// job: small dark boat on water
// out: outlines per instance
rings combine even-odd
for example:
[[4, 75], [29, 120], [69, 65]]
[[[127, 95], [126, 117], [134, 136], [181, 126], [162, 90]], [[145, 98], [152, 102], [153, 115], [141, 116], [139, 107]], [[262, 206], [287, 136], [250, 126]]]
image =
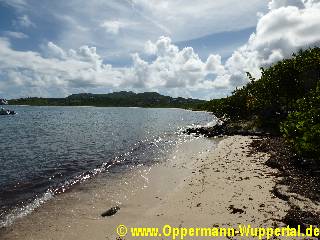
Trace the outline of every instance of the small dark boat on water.
[[[4, 109], [2, 106], [0, 110], [0, 115], [13, 115], [17, 114], [12, 110], [10, 110]], [[8, 104], [7, 100], [3, 99], [0, 99], [0, 105], [8, 105]]]
[[7, 110], [2, 108], [0, 110], [0, 115], [15, 115], [16, 114], [15, 111], [11, 110]]

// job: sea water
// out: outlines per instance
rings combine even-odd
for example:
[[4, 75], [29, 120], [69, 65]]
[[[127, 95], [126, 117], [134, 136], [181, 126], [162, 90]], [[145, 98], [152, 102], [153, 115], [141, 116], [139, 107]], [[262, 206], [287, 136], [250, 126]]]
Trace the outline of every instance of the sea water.
[[214, 116], [204, 112], [195, 112], [179, 109], [110, 108], [82, 107], [48, 107], [10, 106], [19, 114], [12, 116], [0, 116], [0, 228], [10, 225], [16, 217], [20, 217], [26, 215], [56, 195], [64, 192], [76, 185], [86, 181], [107, 170], [116, 171], [120, 174], [124, 166], [142, 164], [152, 164], [156, 161], [179, 141], [183, 136], [181, 129], [189, 125], [205, 125], [214, 120]]

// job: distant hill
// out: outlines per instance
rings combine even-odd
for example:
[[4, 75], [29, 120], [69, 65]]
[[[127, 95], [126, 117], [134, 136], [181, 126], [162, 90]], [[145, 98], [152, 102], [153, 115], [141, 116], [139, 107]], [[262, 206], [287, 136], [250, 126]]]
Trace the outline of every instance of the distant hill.
[[116, 92], [105, 94], [99, 94], [85, 93], [73, 94], [65, 98], [44, 98], [32, 97], [16, 99], [9, 100], [9, 105], [22, 105], [45, 106], [86, 106], [109, 107], [157, 107], [170, 108], [174, 107], [181, 108], [194, 108], [196, 105], [205, 103], [206, 101], [202, 100], [187, 98], [177, 97], [179, 98], [174, 98], [169, 96], [165, 96], [155, 92], [133, 93], [135, 92], [120, 91], [122, 92]]

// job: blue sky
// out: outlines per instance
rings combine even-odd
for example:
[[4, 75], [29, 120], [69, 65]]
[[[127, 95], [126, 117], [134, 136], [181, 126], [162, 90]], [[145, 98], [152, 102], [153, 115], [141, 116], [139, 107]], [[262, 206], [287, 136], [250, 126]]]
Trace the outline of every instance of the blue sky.
[[[155, 91], [174, 96], [194, 97], [207, 99], [225, 96], [238, 86], [245, 84], [244, 73], [248, 70], [259, 76], [259, 67], [271, 64], [299, 48], [318, 44], [319, 30], [316, 23], [319, 13], [319, 4], [317, 0], [274, 0], [270, 1], [252, 0], [245, 1], [227, 0], [204, 1], [200, 0], [95, 0], [89, 1], [81, 0], [57, 1], [41, 0], [0, 0], [0, 96], [10, 98], [32, 96], [43, 96], [60, 97], [79, 92], [108, 92], [121, 90], [146, 91]], [[273, 22], [283, 20], [289, 23], [276, 29]], [[309, 30], [305, 37], [298, 32], [304, 27]], [[287, 16], [297, 18], [292, 20], [297, 25], [292, 25]], [[309, 15], [317, 16], [311, 19]], [[292, 38], [298, 40], [292, 43]]]

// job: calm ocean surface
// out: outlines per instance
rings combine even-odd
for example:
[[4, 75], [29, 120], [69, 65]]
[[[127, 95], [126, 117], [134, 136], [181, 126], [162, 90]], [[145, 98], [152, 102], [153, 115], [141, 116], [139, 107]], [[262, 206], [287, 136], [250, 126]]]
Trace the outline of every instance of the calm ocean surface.
[[149, 164], [156, 162], [158, 158], [175, 145], [178, 140], [182, 138], [181, 129], [193, 124], [204, 125], [214, 120], [212, 115], [202, 112], [194, 112], [177, 109], [108, 108], [82, 107], [45, 107], [11, 106], [18, 114], [14, 116], [0, 116], [0, 227], [10, 224], [14, 219], [15, 215], [22, 215], [31, 211], [56, 194], [66, 191], [74, 185], [82, 182], [102, 172], [111, 171], [118, 171], [120, 175], [123, 165]]

